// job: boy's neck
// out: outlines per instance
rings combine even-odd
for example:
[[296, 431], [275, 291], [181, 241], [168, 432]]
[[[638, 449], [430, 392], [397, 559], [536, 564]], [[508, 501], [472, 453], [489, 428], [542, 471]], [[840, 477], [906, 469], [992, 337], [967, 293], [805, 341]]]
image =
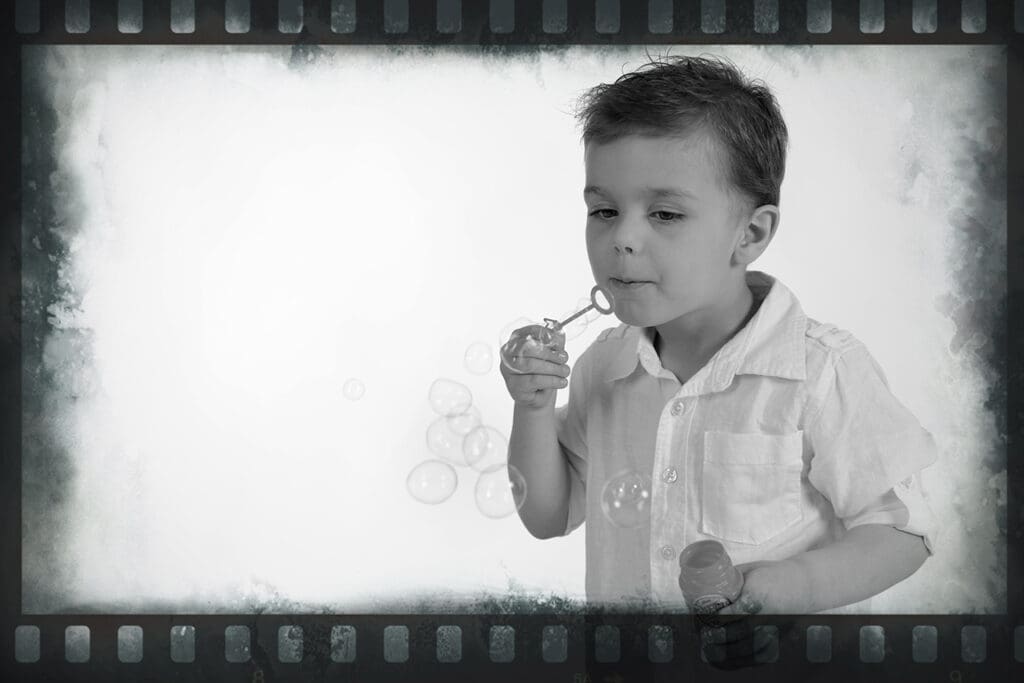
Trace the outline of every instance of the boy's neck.
[[744, 278], [721, 300], [719, 305], [694, 311], [656, 327], [654, 344], [663, 366], [673, 371], [680, 370], [690, 376], [708, 361], [721, 347], [747, 324], [756, 311], [753, 295]]

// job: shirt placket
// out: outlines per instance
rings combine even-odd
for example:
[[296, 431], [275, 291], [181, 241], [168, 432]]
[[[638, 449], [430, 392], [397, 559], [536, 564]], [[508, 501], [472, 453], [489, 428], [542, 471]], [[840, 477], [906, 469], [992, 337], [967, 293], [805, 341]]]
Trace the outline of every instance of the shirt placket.
[[[677, 583], [679, 554], [687, 541], [685, 531], [688, 525], [686, 510], [686, 495], [688, 480], [685, 466], [690, 431], [697, 397], [677, 394], [665, 405], [659, 424], [656, 446], [652, 499], [658, 507], [651, 529], [651, 564], [652, 596], [662, 604], [683, 606], [684, 602]], [[674, 454], [672, 447], [676, 444], [680, 445]]]

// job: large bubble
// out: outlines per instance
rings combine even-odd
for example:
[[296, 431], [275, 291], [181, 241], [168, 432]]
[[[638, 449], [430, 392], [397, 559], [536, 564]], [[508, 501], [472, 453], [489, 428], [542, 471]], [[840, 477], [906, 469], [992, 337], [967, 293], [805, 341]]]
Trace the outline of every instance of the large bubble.
[[358, 400], [364, 396], [365, 388], [363, 382], [355, 378], [349, 378], [343, 385], [342, 392], [345, 397], [351, 400]]
[[448, 463], [438, 460], [428, 460], [414, 467], [408, 476], [406, 484], [409, 492], [417, 501], [428, 504], [438, 504], [448, 499], [455, 492], [457, 485], [457, 474], [453, 467]]
[[493, 363], [493, 356], [491, 348], [487, 343], [480, 341], [476, 341], [467, 348], [464, 357], [464, 365], [469, 372], [482, 375], [487, 373], [491, 370]]
[[484, 470], [478, 478], [475, 489], [476, 504], [481, 513], [490, 518], [498, 519], [509, 516], [521, 508], [525, 500], [527, 493], [526, 481], [518, 469], [511, 465], [503, 464], [496, 464]]
[[428, 396], [431, 407], [438, 414], [444, 416], [450, 416], [462, 414], [468, 410], [472, 404], [472, 395], [467, 386], [451, 380], [441, 378], [434, 381], [430, 387]]
[[465, 412], [457, 415], [453, 415], [446, 418], [452, 431], [460, 436], [465, 436], [481, 424], [481, 415], [478, 409], [474, 406], [470, 406]]
[[426, 437], [428, 449], [436, 456], [456, 466], [468, 466], [463, 451], [463, 435], [457, 433], [453, 430], [450, 422], [452, 418], [441, 416], [431, 423], [427, 430]]
[[[567, 340], [573, 340], [585, 331], [588, 325], [587, 313], [566, 324], [561, 330]], [[559, 320], [563, 321], [568, 319], [581, 309], [589, 305], [589, 300], [581, 306], [563, 313]]]
[[508, 441], [497, 429], [486, 425], [480, 425], [464, 436], [463, 449], [466, 463], [478, 471], [483, 471], [494, 465], [507, 463], [509, 446]]
[[640, 527], [650, 522], [651, 479], [633, 470], [623, 470], [608, 480], [602, 489], [601, 506], [603, 514], [614, 526], [627, 529]]
[[464, 437], [480, 425], [481, 417], [478, 409], [473, 405], [466, 412], [458, 415], [437, 418], [427, 429], [426, 437], [427, 445], [430, 451], [442, 459], [456, 466], [465, 467], [469, 465], [467, 461], [463, 445]]

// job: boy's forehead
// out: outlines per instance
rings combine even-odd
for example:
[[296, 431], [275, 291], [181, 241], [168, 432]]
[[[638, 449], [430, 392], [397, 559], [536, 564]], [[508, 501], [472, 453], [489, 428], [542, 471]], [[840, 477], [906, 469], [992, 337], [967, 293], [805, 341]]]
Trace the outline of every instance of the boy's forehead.
[[720, 166], [716, 146], [707, 136], [698, 132], [683, 136], [650, 136], [634, 135], [624, 136], [608, 142], [589, 142], [585, 148], [585, 163], [588, 188], [600, 187], [601, 183], [637, 181], [644, 186], [661, 179], [656, 185], [685, 183], [692, 191], [709, 190], [716, 185]]

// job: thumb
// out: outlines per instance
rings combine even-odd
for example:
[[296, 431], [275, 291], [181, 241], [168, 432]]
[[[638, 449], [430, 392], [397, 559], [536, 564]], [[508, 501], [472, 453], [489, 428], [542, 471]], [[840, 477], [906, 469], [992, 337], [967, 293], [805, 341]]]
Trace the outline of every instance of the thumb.
[[716, 614], [723, 615], [750, 615], [759, 613], [763, 606], [756, 600], [743, 593], [737, 601], [719, 610]]
[[736, 564], [735, 567], [740, 573], [744, 575], [750, 571], [759, 567], [774, 564], [774, 561], [762, 560], [760, 561], [756, 561], [745, 563]]

